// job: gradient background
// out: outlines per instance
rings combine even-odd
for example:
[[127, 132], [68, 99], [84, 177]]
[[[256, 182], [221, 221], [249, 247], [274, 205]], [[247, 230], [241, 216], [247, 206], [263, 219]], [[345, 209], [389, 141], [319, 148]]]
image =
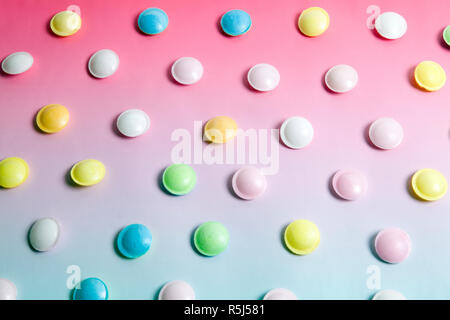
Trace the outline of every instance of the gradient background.
[[[15, 51], [28, 51], [36, 58], [32, 69], [19, 76], [0, 75], [0, 158], [19, 155], [28, 161], [31, 171], [26, 183], [13, 190], [0, 190], [0, 276], [16, 283], [20, 299], [68, 299], [66, 267], [78, 264], [84, 277], [98, 276], [108, 284], [111, 299], [153, 299], [164, 282], [182, 278], [194, 287], [198, 299], [258, 299], [274, 287], [287, 287], [301, 299], [367, 299], [376, 292], [366, 287], [367, 268], [373, 264], [381, 269], [381, 289], [395, 288], [411, 299], [450, 299], [450, 196], [430, 204], [416, 200], [408, 193], [407, 181], [415, 170], [431, 166], [450, 178], [449, 117], [450, 92], [448, 84], [438, 92], [426, 93], [411, 85], [411, 71], [421, 60], [434, 60], [450, 72], [450, 52], [440, 39], [443, 28], [449, 24], [450, 1], [419, 1], [290, 1], [139, 0], [135, 1], [104, 0], [50, 1], [17, 0], [0, 2], [1, 59]], [[193, 120], [205, 121], [219, 114], [233, 117], [241, 128], [277, 128], [285, 118], [295, 115], [307, 117], [316, 129], [313, 144], [300, 151], [280, 146], [280, 169], [278, 175], [268, 176], [268, 189], [262, 198], [250, 202], [237, 199], [228, 189], [230, 176], [239, 165], [194, 165], [199, 182], [191, 194], [179, 198], [168, 195], [159, 188], [160, 172], [171, 163], [172, 130], [179, 128], [193, 129]], [[409, 259], [398, 265], [385, 264], [372, 255], [370, 243], [377, 231], [388, 226], [397, 226], [409, 232], [414, 246]], [[283, 229], [292, 220], [302, 218], [313, 220], [321, 231], [321, 244], [313, 254], [301, 257], [288, 252], [281, 241]], [[215, 258], [204, 258], [192, 250], [190, 240], [195, 227], [208, 220], [221, 221], [230, 231], [229, 249]], [[145, 223], [153, 233], [153, 244], [149, 253], [137, 260], [124, 260], [113, 250], [116, 233], [130, 223]], [[357, 202], [337, 200], [329, 190], [330, 177], [337, 169], [354, 167], [366, 173], [369, 183], [368, 195]], [[366, 141], [367, 125], [381, 116], [395, 117], [404, 127], [405, 139], [397, 149], [385, 152], [371, 147]], [[408, 21], [408, 32], [398, 41], [383, 40], [366, 27], [368, 5], [378, 5], [382, 11], [396, 11]], [[53, 216], [63, 225], [59, 244], [48, 253], [34, 253], [27, 244], [27, 231], [36, 218]], [[73, 188], [65, 178], [73, 163], [86, 158], [100, 159], [107, 168], [107, 175], [100, 185], [88, 188]], [[59, 103], [69, 107], [71, 118], [68, 128], [52, 136], [38, 132], [33, 125], [36, 112], [49, 103]], [[150, 132], [136, 139], [122, 138], [113, 130], [116, 117], [127, 108], [142, 108], [152, 117]], [[359, 72], [359, 83], [351, 93], [332, 94], [323, 87], [323, 75], [331, 66], [342, 63], [350, 64]], [[263, 94], [250, 90], [244, 79], [250, 66], [263, 62], [273, 64], [282, 75], [278, 89]], [[75, 36], [60, 39], [49, 32], [48, 24], [52, 16], [73, 3], [81, 8], [83, 27]], [[297, 20], [301, 10], [314, 5], [327, 9], [331, 20], [329, 29], [319, 38], [307, 38], [298, 31]], [[169, 76], [170, 65], [181, 56], [194, 56], [202, 62], [205, 70], [202, 80], [194, 86], [179, 86]], [[87, 62], [91, 54], [106, 47], [117, 52], [120, 58], [120, 69], [110, 78], [99, 80], [88, 75]], [[223, 35], [217, 25], [222, 14], [237, 7], [252, 15], [252, 29], [243, 37], [231, 38]], [[148, 7], [160, 7], [169, 15], [169, 27], [159, 36], [145, 36], [136, 30], [137, 15]]]

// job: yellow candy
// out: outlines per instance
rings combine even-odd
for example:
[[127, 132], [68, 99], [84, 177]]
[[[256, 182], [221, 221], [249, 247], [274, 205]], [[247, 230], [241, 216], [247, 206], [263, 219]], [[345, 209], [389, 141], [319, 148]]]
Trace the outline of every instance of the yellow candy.
[[308, 254], [312, 252], [316, 249], [320, 242], [320, 233], [317, 227], [313, 222], [306, 220], [296, 220], [289, 224], [285, 231], [284, 238], [287, 248], [295, 254], [300, 255], [304, 255]]
[[38, 113], [36, 117], [36, 121], [37, 125], [43, 132], [50, 133], [54, 133], [59, 131], [63, 129], [67, 124], [69, 120], [69, 113], [66, 107], [59, 104], [49, 104], [51, 105], [44, 106]]
[[445, 178], [439, 171], [432, 169], [426, 168], [428, 169], [422, 169], [416, 172], [413, 176], [411, 182], [412, 188], [415, 194], [420, 198], [424, 200], [431, 201], [437, 200], [441, 198], [446, 194], [447, 190], [447, 182]]
[[18, 186], [22, 184], [27, 178], [29, 174], [29, 167], [26, 161], [20, 158], [16, 157], [11, 157], [0, 161], [0, 186], [4, 188], [13, 188]]
[[414, 73], [415, 80], [418, 85], [422, 88], [428, 91], [436, 91], [443, 87], [446, 81], [446, 74], [444, 70], [438, 63], [431, 61], [423, 61], [416, 66]]
[[63, 36], [63, 37], [72, 35], [76, 33], [81, 27], [81, 17], [77, 13], [70, 11], [61, 11], [53, 16], [50, 22], [50, 27], [53, 32], [54, 33], [59, 36]]
[[105, 168], [102, 162], [92, 159], [88, 159], [79, 162], [74, 165], [71, 170], [70, 174], [73, 181], [77, 184], [83, 186], [91, 186], [96, 184], [100, 182], [104, 178], [105, 174]]
[[301, 32], [305, 35], [311, 37], [315, 37], [320, 35], [325, 32], [328, 28], [330, 19], [328, 13], [323, 9], [319, 7], [312, 7], [302, 11], [298, 21], [298, 26]]
[[214, 143], [224, 143], [234, 138], [235, 135], [238, 128], [236, 122], [232, 118], [225, 116], [219, 116], [209, 120], [205, 125], [204, 130], [204, 136], [205, 140]]

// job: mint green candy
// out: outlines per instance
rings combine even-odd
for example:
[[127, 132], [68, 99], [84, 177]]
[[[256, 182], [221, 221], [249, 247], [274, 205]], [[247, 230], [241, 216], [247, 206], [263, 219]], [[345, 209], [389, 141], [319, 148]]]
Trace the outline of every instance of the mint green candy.
[[202, 254], [206, 256], [215, 256], [221, 253], [227, 248], [229, 240], [229, 235], [227, 229], [221, 223], [217, 222], [206, 222], [199, 226], [196, 230], [194, 234], [194, 243], [197, 250]]
[[446, 27], [443, 32], [443, 38], [446, 43], [446, 44], [450, 46], [450, 25]]
[[172, 194], [177, 195], [183, 195], [188, 193], [195, 187], [197, 178], [196, 179], [196, 174], [192, 167], [188, 165], [184, 164], [173, 164], [165, 169], [162, 178], [162, 182], [165, 189]]

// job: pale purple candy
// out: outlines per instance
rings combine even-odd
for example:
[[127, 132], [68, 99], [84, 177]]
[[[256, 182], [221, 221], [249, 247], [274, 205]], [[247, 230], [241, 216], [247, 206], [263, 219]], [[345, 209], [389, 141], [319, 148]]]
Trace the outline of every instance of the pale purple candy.
[[367, 181], [365, 176], [360, 172], [356, 170], [346, 169], [344, 170], [340, 170], [333, 175], [332, 184], [333, 188], [337, 195], [342, 198], [348, 200], [357, 200], [366, 193], [367, 187]]
[[329, 69], [325, 76], [325, 82], [328, 88], [332, 91], [338, 93], [344, 93], [349, 91], [353, 89], [356, 85], [358, 81], [358, 74], [356, 70], [352, 67], [344, 64], [340, 64], [333, 67]]
[[263, 194], [266, 188], [267, 184], [266, 178], [259, 169], [252, 167], [245, 167], [238, 170], [233, 176], [232, 181], [232, 185], [233, 189], [237, 196], [243, 199], [247, 200], [251, 200], [256, 198]]
[[191, 57], [183, 57], [174, 62], [172, 66], [171, 72], [174, 79], [178, 82], [182, 84], [187, 85], [193, 84], [197, 82], [202, 78], [203, 72], [203, 67], [199, 60]]
[[379, 258], [389, 263], [399, 263], [403, 261], [408, 257], [411, 250], [411, 241], [409, 235], [404, 231], [398, 228], [388, 228], [379, 232], [376, 236], [374, 246], [375, 246], [375, 250]]
[[395, 120], [391, 118], [380, 118], [372, 123], [369, 129], [369, 137], [372, 143], [377, 147], [383, 149], [392, 149], [398, 146], [402, 142], [404, 134], [402, 126]]

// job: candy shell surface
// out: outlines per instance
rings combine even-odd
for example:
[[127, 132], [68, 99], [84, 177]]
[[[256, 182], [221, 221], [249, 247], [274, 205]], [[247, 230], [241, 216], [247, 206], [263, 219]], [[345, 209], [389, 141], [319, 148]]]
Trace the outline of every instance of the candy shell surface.
[[15, 75], [23, 73], [29, 69], [30, 69], [34, 61], [33, 57], [30, 53], [26, 52], [16, 52], [7, 56], [2, 62], [2, 69], [4, 73], [11, 75]]

